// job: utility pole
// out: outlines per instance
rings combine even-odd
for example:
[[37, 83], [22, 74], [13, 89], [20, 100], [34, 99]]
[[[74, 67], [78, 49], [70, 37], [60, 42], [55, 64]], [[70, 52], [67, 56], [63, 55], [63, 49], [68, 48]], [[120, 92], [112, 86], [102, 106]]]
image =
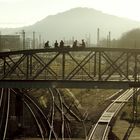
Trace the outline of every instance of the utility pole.
[[41, 48], [41, 35], [39, 35], [39, 48]]
[[99, 46], [100, 34], [100, 29], [98, 27], [97, 32], [97, 46]]
[[22, 34], [23, 42], [23, 50], [25, 50], [25, 32], [26, 31], [22, 30]]
[[109, 45], [109, 35], [107, 33], [106, 44], [107, 42], [106, 47], [110, 46]]
[[109, 30], [109, 34], [108, 39], [109, 43], [108, 44], [110, 48], [111, 45], [111, 32]]
[[32, 48], [35, 49], [35, 32], [33, 32], [33, 39]]
[[1, 30], [0, 32], [0, 51], [2, 48], [2, 41], [1, 36], [2, 38], [1, 34]]

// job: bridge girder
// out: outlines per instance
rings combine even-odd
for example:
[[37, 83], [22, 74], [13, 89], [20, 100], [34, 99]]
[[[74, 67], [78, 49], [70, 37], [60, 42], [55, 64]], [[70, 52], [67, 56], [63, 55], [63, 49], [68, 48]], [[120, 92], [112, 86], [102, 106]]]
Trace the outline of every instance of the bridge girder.
[[72, 81], [64, 80], [0, 80], [0, 88], [78, 88], [82, 89], [86, 88], [97, 89], [122, 89], [135, 88], [139, 88], [140, 86], [140, 82], [117, 81], [84, 81], [70, 80]]
[[[93, 87], [106, 88], [114, 87], [118, 86], [117, 88], [123, 87], [121, 85], [125, 87], [132, 87], [134, 86], [139, 87], [139, 78], [140, 71], [139, 73], [140, 65], [140, 50], [138, 49], [111, 48], [99, 48], [96, 47], [92, 48], [62, 48], [64, 49], [56, 48], [43, 49], [29, 50], [9, 52], [0, 52], [0, 67], [1, 75], [0, 73], [1, 84], [5, 79], [7, 82], [11, 82], [6, 80], [25, 80], [18, 83], [19, 86], [22, 87], [22, 83], [28, 81], [29, 84], [34, 79], [38, 85], [45, 85], [42, 83], [46, 83], [47, 87], [50, 86], [54, 86], [54, 81], [58, 87], [74, 87], [78, 86], [81, 87], [85, 85], [89, 88]], [[88, 86], [84, 83], [90, 84]], [[108, 85], [111, 83], [113, 85]], [[71, 86], [68, 84], [72, 84]], [[6, 81], [5, 84], [6, 86]]]

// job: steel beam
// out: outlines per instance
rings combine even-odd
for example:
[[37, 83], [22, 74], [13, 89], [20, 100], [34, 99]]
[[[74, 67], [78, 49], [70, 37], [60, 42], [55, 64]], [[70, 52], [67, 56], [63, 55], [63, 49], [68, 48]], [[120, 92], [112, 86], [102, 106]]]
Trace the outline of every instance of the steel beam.
[[64, 80], [0, 80], [0, 88], [84, 88], [101, 89], [125, 89], [132, 88], [132, 87], [136, 88], [140, 87], [140, 82], [134, 82], [116, 81], [86, 81], [70, 80], [72, 81]]

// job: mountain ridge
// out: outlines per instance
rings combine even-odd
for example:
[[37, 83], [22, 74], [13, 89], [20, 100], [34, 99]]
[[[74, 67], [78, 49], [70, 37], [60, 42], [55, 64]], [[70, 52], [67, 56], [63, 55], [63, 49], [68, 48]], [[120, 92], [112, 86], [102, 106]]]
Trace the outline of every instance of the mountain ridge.
[[107, 35], [110, 30], [113, 39], [114, 38], [118, 38], [120, 37], [122, 33], [126, 32], [129, 30], [140, 27], [140, 22], [121, 17], [118, 17], [113, 15], [107, 14], [98, 10], [93, 9], [84, 7], [85, 8], [79, 7], [78, 8], [74, 8], [54, 15], [50, 15], [32, 25], [28, 26], [11, 29], [8, 29], [2, 30], [2, 34], [3, 33], [7, 30], [11, 31], [12, 32], [18, 32], [24, 29], [27, 32], [31, 32], [35, 30], [36, 34], [41, 34], [45, 41], [46, 40], [59, 40], [65, 38], [65, 39], [69, 39], [73, 37], [77, 39], [85, 38], [85, 36], [90, 35], [94, 43], [96, 40], [97, 28], [100, 28], [100, 34], [101, 38], [106, 38]]

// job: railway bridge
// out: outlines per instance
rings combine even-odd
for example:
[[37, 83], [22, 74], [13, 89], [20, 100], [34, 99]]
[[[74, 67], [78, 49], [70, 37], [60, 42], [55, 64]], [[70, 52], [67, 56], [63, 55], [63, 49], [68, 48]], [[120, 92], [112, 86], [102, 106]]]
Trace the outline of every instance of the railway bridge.
[[[16, 95], [20, 95], [21, 100], [25, 99], [24, 103], [28, 108], [34, 117], [38, 126], [42, 139], [44, 139], [46, 135], [51, 139], [52, 134], [57, 140], [56, 132], [55, 134], [53, 126], [54, 108], [51, 115], [51, 123], [46, 120], [47, 125], [49, 128], [50, 132], [49, 134], [44, 134], [45, 130], [45, 126], [42, 130], [40, 124], [34, 112], [33, 114], [34, 106], [33, 110], [29, 102], [29, 97], [23, 98], [20, 93], [24, 93], [14, 89], [17, 89], [47, 88], [51, 90], [49, 91], [52, 97], [52, 101], [54, 101], [54, 97], [53, 95], [55, 92], [59, 95], [60, 106], [56, 105], [58, 110], [62, 113], [62, 122], [61, 135], [64, 139], [64, 128], [66, 127], [64, 124], [64, 118], [68, 119], [64, 114], [64, 107], [65, 105], [65, 110], [69, 110], [71, 115], [72, 113], [74, 117], [76, 119], [80, 118], [64, 104], [62, 100], [61, 95], [58, 91], [53, 91], [50, 89], [64, 88], [82, 88], [105, 89], [127, 89], [132, 88], [136, 89], [140, 87], [140, 53], [140, 49], [120, 48], [111, 48], [95, 47], [83, 48], [79, 47], [75, 48], [63, 47], [65, 48], [51, 48], [43, 49], [23, 50], [8, 52], [0, 52], [0, 79], [1, 97], [0, 106], [4, 100], [8, 101], [10, 98], [8, 92], [12, 92]], [[9, 101], [5, 104], [7, 112], [9, 112]], [[37, 105], [36, 106], [32, 99], [30, 99], [32, 103], [39, 109], [43, 116], [44, 115]], [[5, 127], [7, 127], [7, 122], [5, 118], [5, 120], [1, 119], [1, 122], [5, 122]], [[5, 139], [6, 135], [6, 129], [3, 133], [3, 140]], [[1, 110], [2, 116], [6, 115], [2, 108]], [[21, 121], [19, 114], [18, 120]], [[5, 91], [7, 95], [3, 96]], [[133, 103], [134, 108], [135, 110], [135, 103]], [[79, 121], [83, 122], [83, 119], [79, 120]], [[52, 106], [54, 106], [54, 102], [53, 102]], [[7, 89], [6, 91], [3, 89]]]
[[92, 47], [90, 48], [51, 48], [45, 49], [25, 50], [9, 52], [0, 52], [0, 78], [1, 82], [0, 86], [3, 87], [15, 86], [20, 87], [30, 86], [36, 85], [33, 87], [49, 87], [53, 86], [58, 87], [66, 87], [71, 88], [69, 87], [107, 88], [122, 88], [135, 87], [139, 87], [140, 61], [140, 49], [112, 48], [102, 48]]

